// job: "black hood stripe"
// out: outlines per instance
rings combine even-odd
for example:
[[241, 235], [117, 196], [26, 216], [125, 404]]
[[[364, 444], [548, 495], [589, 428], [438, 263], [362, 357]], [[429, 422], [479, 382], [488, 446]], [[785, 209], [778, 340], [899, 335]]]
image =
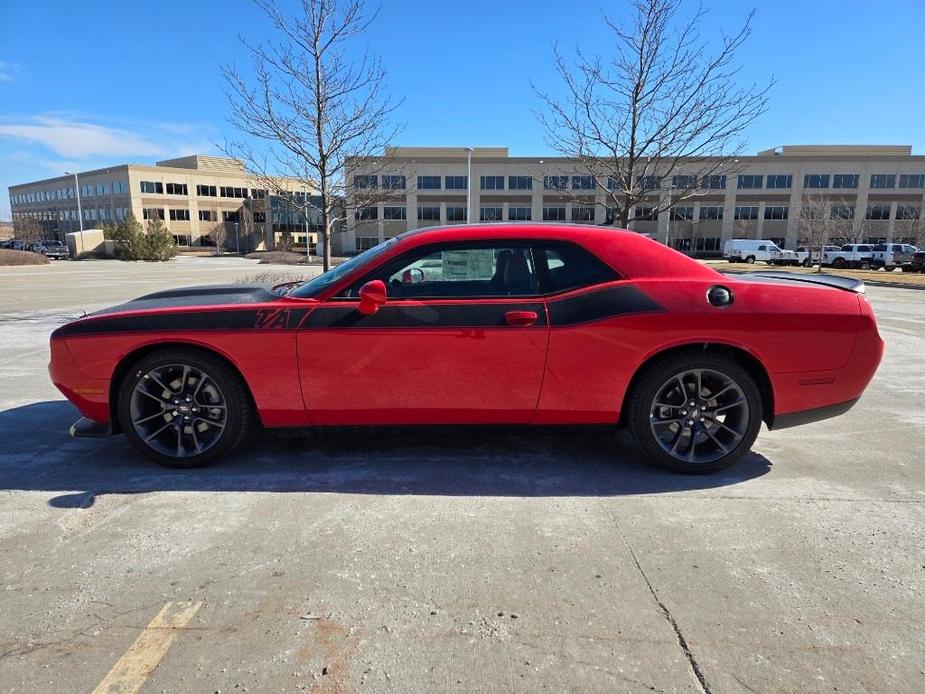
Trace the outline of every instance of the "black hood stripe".
[[58, 328], [52, 335], [53, 338], [86, 335], [128, 332], [218, 331], [230, 331], [276, 329], [297, 329], [311, 310], [306, 308], [263, 308], [259, 309], [236, 309], [123, 316], [84, 321], [77, 321]]

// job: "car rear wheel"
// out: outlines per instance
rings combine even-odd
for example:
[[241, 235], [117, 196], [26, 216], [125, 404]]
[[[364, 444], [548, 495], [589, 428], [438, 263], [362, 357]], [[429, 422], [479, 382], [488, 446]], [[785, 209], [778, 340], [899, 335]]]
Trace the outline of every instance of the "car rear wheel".
[[648, 367], [635, 388], [630, 399], [628, 424], [633, 438], [649, 459], [676, 471], [687, 473], [708, 473], [728, 467], [749, 451], [757, 436], [762, 420], [762, 401], [757, 385], [747, 371], [736, 362], [720, 355], [705, 353], [691, 353], [660, 360]]
[[802, 266], [806, 268], [812, 267], [812, 262], [810, 259], [806, 259], [802, 262]]
[[870, 261], [862, 260], [859, 264], [859, 269], [865, 270], [869, 270], [871, 267]]
[[748, 264], [754, 264], [755, 260], [754, 256], [749, 255], [745, 258], [745, 262]]
[[832, 265], [834, 268], [841, 269], [846, 267], [846, 263], [845, 259], [841, 257], [838, 257], [833, 260]]
[[240, 443], [250, 428], [253, 418], [249, 394], [240, 376], [223, 361], [206, 353], [184, 348], [168, 348], [147, 355], [133, 365], [119, 388], [117, 410], [120, 425], [127, 438], [142, 454], [162, 465], [175, 468], [190, 468], [204, 465], [228, 454]]

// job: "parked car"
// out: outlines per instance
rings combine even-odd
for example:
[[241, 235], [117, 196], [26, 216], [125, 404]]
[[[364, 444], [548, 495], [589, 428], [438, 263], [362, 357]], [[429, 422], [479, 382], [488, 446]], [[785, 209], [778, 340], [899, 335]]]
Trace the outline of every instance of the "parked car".
[[14, 250], [25, 251], [30, 250], [30, 245], [21, 239], [16, 238], [9, 240], [7, 248]]
[[918, 251], [913, 253], [909, 263], [902, 266], [902, 270], [905, 272], [925, 272], [925, 251]]
[[62, 260], [71, 257], [67, 246], [57, 241], [52, 241], [41, 241], [33, 245], [32, 251], [46, 256], [52, 259]]
[[810, 267], [820, 262], [821, 254], [827, 251], [839, 251], [840, 246], [824, 245], [821, 250], [819, 248], [811, 249], [807, 246], [800, 246], [795, 249], [795, 254], [798, 260], [798, 264], [804, 267]]
[[892, 271], [897, 267], [910, 264], [912, 260], [912, 255], [919, 249], [908, 244], [894, 243], [874, 244], [871, 262], [871, 268], [883, 268], [888, 271]]
[[[744, 262], [751, 264], [757, 261], [762, 261], [768, 263], [779, 261], [783, 263], [786, 257], [782, 249], [777, 246], [773, 241], [767, 240], [739, 239], [729, 239], [724, 243], [723, 257], [730, 262]], [[791, 259], [795, 260], [795, 256]]]
[[841, 414], [855, 403], [875, 373], [884, 349], [862, 282], [849, 278], [779, 272], [727, 275], [634, 232], [575, 225], [477, 224], [415, 230], [399, 235], [298, 286], [274, 291], [257, 284], [166, 290], [86, 316], [56, 329], [50, 337], [52, 381], [85, 417], [70, 429], [74, 436], [124, 435], [142, 454], [163, 465], [187, 469], [228, 455], [252, 428], [363, 425], [610, 425], [627, 427], [647, 458], [682, 472], [707, 472], [727, 467], [750, 450], [763, 420], [772, 430]]
[[870, 269], [873, 256], [873, 245], [867, 244], [847, 244], [834, 251], [825, 251], [822, 255], [822, 266], [830, 266], [836, 268], [847, 268]]

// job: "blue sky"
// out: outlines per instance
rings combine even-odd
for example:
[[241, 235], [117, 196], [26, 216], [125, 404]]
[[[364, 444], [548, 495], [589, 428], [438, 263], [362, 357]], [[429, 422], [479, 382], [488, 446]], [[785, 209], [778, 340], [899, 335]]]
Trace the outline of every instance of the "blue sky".
[[[155, 2], [80, 2], [52, 0], [31, 4], [0, 2], [0, 219], [9, 218], [8, 185], [131, 160], [142, 162], [197, 152], [213, 152], [230, 132], [219, 74], [220, 64], [246, 60], [236, 35], [258, 41], [270, 34], [264, 18], [245, 0], [159, 0]], [[386, 0], [367, 41], [388, 67], [390, 92], [406, 99], [398, 117], [406, 126], [399, 145], [507, 145], [516, 156], [548, 154], [532, 111], [538, 105], [529, 85], [555, 87], [549, 58], [554, 40], [565, 50], [607, 51], [608, 33], [600, 21], [601, 6], [614, 18], [625, 16], [626, 4], [609, 0], [573, 1], [469, 0], [464, 3], [410, 0]], [[749, 150], [799, 143], [911, 143], [916, 153], [925, 154], [925, 90], [921, 54], [925, 4], [919, 0], [868, 2], [858, 0], [758, 0], [753, 36], [740, 54], [743, 81], [776, 80], [769, 112], [750, 128]], [[742, 2], [704, 0], [709, 12], [704, 28], [706, 38], [739, 24], [744, 13]]]

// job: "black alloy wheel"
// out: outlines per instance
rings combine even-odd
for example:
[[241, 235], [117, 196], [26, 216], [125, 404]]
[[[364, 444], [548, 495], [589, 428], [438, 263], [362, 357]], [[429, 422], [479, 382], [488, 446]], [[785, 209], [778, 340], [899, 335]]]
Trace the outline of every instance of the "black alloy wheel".
[[753, 379], [743, 367], [731, 359], [716, 354], [691, 352], [653, 363], [646, 371], [635, 388], [629, 404], [629, 427], [634, 438], [647, 457], [674, 470], [687, 473], [707, 473], [724, 468], [734, 463], [750, 449], [759, 431], [762, 419], [762, 403], [760, 393]]
[[143, 454], [161, 465], [178, 468], [190, 468], [206, 464], [230, 453], [240, 442], [250, 428], [253, 417], [249, 394], [239, 375], [220, 359], [194, 349], [168, 348], [145, 356], [129, 370], [119, 389], [117, 408], [120, 425], [127, 438]]

